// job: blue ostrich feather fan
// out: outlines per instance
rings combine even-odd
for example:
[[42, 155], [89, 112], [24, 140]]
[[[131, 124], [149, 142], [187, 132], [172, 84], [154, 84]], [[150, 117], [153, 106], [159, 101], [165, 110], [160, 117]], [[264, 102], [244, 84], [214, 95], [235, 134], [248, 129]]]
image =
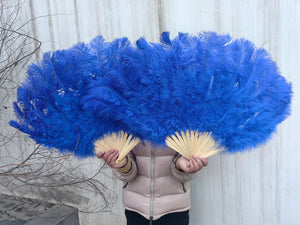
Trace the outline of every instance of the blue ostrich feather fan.
[[233, 40], [230, 35], [221, 35], [211, 32], [207, 32], [194, 36], [181, 33], [171, 41], [168, 33], [163, 33], [161, 37], [161, 43], [151, 43], [142, 38], [137, 41], [135, 46], [126, 43], [118, 51], [115, 61], [117, 70], [113, 73], [102, 77], [92, 84], [84, 99], [84, 108], [95, 111], [99, 117], [109, 114], [110, 118], [116, 122], [123, 122], [128, 126], [127, 131], [140, 137], [158, 144], [164, 144], [165, 138], [177, 131], [193, 130], [202, 132], [210, 132], [215, 139], [230, 152], [234, 152], [255, 147], [269, 139], [278, 124], [282, 122], [290, 113], [291, 85], [281, 76], [275, 63], [264, 49], [256, 48], [254, 44], [244, 39]]
[[97, 117], [94, 113], [82, 109], [81, 101], [87, 90], [89, 85], [105, 74], [111, 67], [111, 58], [110, 54], [112, 46], [101, 37], [97, 37], [91, 43], [87, 44], [80, 43], [67, 50], [59, 50], [52, 53], [45, 53], [42, 61], [36, 64], [30, 65], [28, 69], [28, 75], [26, 79], [18, 89], [17, 96], [17, 100], [14, 104], [15, 111], [19, 121], [10, 121], [10, 125], [27, 134], [38, 143], [50, 147], [54, 147], [63, 152], [73, 152], [78, 156], [84, 157], [93, 155], [94, 141], [98, 138], [110, 132], [115, 132], [122, 129], [122, 124]]
[[88, 156], [93, 154], [93, 142], [105, 134], [122, 130], [144, 140], [149, 140], [158, 144], [164, 144], [166, 138], [178, 131], [192, 130], [202, 132], [209, 132], [229, 152], [234, 152], [255, 147], [269, 139], [276, 127], [290, 114], [291, 86], [280, 73], [275, 63], [264, 49], [256, 48], [254, 44], [244, 39], [233, 40], [229, 35], [221, 35], [211, 32], [206, 32], [194, 36], [181, 33], [171, 41], [168, 33], [161, 34], [161, 43], [151, 43], [142, 38], [131, 44], [127, 38], [120, 38], [106, 43], [102, 37], [97, 37], [88, 44], [78, 44], [70, 49], [45, 54], [42, 62], [29, 66], [27, 79], [19, 88], [15, 110], [19, 120], [9, 122], [12, 126], [26, 133], [38, 143], [56, 148], [62, 151], [73, 151], [80, 156]]

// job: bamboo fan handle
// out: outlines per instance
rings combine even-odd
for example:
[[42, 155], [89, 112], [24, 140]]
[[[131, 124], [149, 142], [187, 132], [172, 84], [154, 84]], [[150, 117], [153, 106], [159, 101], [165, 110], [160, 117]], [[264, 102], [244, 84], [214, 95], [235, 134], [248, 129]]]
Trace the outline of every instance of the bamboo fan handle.
[[201, 156], [205, 158], [208, 158], [213, 156], [225, 150], [225, 148], [220, 145], [215, 141], [210, 132], [203, 132], [193, 131], [187, 130], [186, 132], [180, 131], [182, 132], [175, 132], [175, 135], [172, 135], [166, 138], [165, 142], [167, 146], [168, 146], [189, 160], [191, 159], [192, 155]]
[[116, 164], [121, 164], [126, 161], [126, 157], [124, 157], [120, 159], [119, 158], [116, 160]]
[[101, 151], [105, 151], [105, 152], [109, 151], [113, 149], [117, 150], [119, 152], [119, 156], [117, 160], [116, 159], [116, 164], [120, 164], [123, 163], [125, 159], [127, 154], [140, 142], [140, 139], [136, 138], [134, 138], [130, 135], [125, 132], [121, 131], [117, 132], [119, 133], [113, 133], [109, 135], [106, 135], [102, 138], [94, 142], [95, 148], [95, 152], [98, 153]]
[[199, 156], [201, 156], [207, 159], [208, 158], [212, 157], [212, 156], [216, 155], [222, 151], [212, 151], [205, 154]]

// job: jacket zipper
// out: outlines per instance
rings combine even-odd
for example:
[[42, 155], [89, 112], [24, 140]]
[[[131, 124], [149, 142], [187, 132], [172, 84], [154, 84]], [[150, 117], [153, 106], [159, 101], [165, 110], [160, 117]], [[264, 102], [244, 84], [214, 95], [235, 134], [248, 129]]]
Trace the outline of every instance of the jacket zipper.
[[151, 160], [150, 177], [150, 220], [149, 224], [152, 225], [153, 217], [153, 210], [154, 194], [154, 168], [155, 170], [154, 164], [155, 166], [154, 149], [152, 145], [151, 148]]
[[128, 183], [127, 181], [123, 186], [123, 190], [124, 189], [127, 187]]
[[181, 182], [184, 193], [186, 193], [186, 189], [184, 184], [185, 183]]

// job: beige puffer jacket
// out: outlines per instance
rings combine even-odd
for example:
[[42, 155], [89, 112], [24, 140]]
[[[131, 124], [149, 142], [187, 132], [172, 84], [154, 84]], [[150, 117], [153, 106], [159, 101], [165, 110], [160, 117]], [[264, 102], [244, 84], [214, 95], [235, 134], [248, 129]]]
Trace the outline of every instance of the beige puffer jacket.
[[185, 211], [189, 209], [191, 205], [190, 194], [190, 186], [189, 181], [193, 178], [195, 174], [188, 174], [178, 171], [174, 166], [174, 161], [178, 154], [170, 148], [166, 148], [154, 146], [149, 142], [143, 141], [136, 146], [129, 154], [132, 162], [131, 170], [127, 174], [122, 173], [117, 169], [112, 169], [117, 178], [124, 181], [123, 196], [123, 204], [126, 209], [137, 212], [150, 220], [155, 220], [168, 213]]

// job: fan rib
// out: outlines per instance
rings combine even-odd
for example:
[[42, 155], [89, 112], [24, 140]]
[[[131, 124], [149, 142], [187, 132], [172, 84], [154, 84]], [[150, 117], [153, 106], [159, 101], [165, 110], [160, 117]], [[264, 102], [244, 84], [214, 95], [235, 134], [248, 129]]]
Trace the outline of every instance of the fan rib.
[[185, 132], [181, 131], [180, 132], [180, 133], [176, 131], [174, 135], [167, 137], [165, 141], [167, 146], [168, 146], [179, 153], [186, 158], [190, 160], [193, 155], [199, 156], [197, 157], [202, 156], [202, 157], [207, 158], [211, 157], [225, 150], [224, 148], [217, 143], [214, 139], [211, 134], [211, 132], [201, 132], [190, 130], [186, 130]]
[[98, 140], [96, 140], [94, 144], [95, 148], [95, 152], [98, 153], [101, 151], [109, 151], [113, 149], [118, 151], [119, 153], [118, 159], [116, 160], [116, 164], [118, 164], [122, 163], [125, 159], [126, 155], [140, 142], [140, 138], [134, 138], [130, 135], [123, 131], [119, 131], [118, 133], [111, 133], [110, 135], [106, 135], [102, 138]]

